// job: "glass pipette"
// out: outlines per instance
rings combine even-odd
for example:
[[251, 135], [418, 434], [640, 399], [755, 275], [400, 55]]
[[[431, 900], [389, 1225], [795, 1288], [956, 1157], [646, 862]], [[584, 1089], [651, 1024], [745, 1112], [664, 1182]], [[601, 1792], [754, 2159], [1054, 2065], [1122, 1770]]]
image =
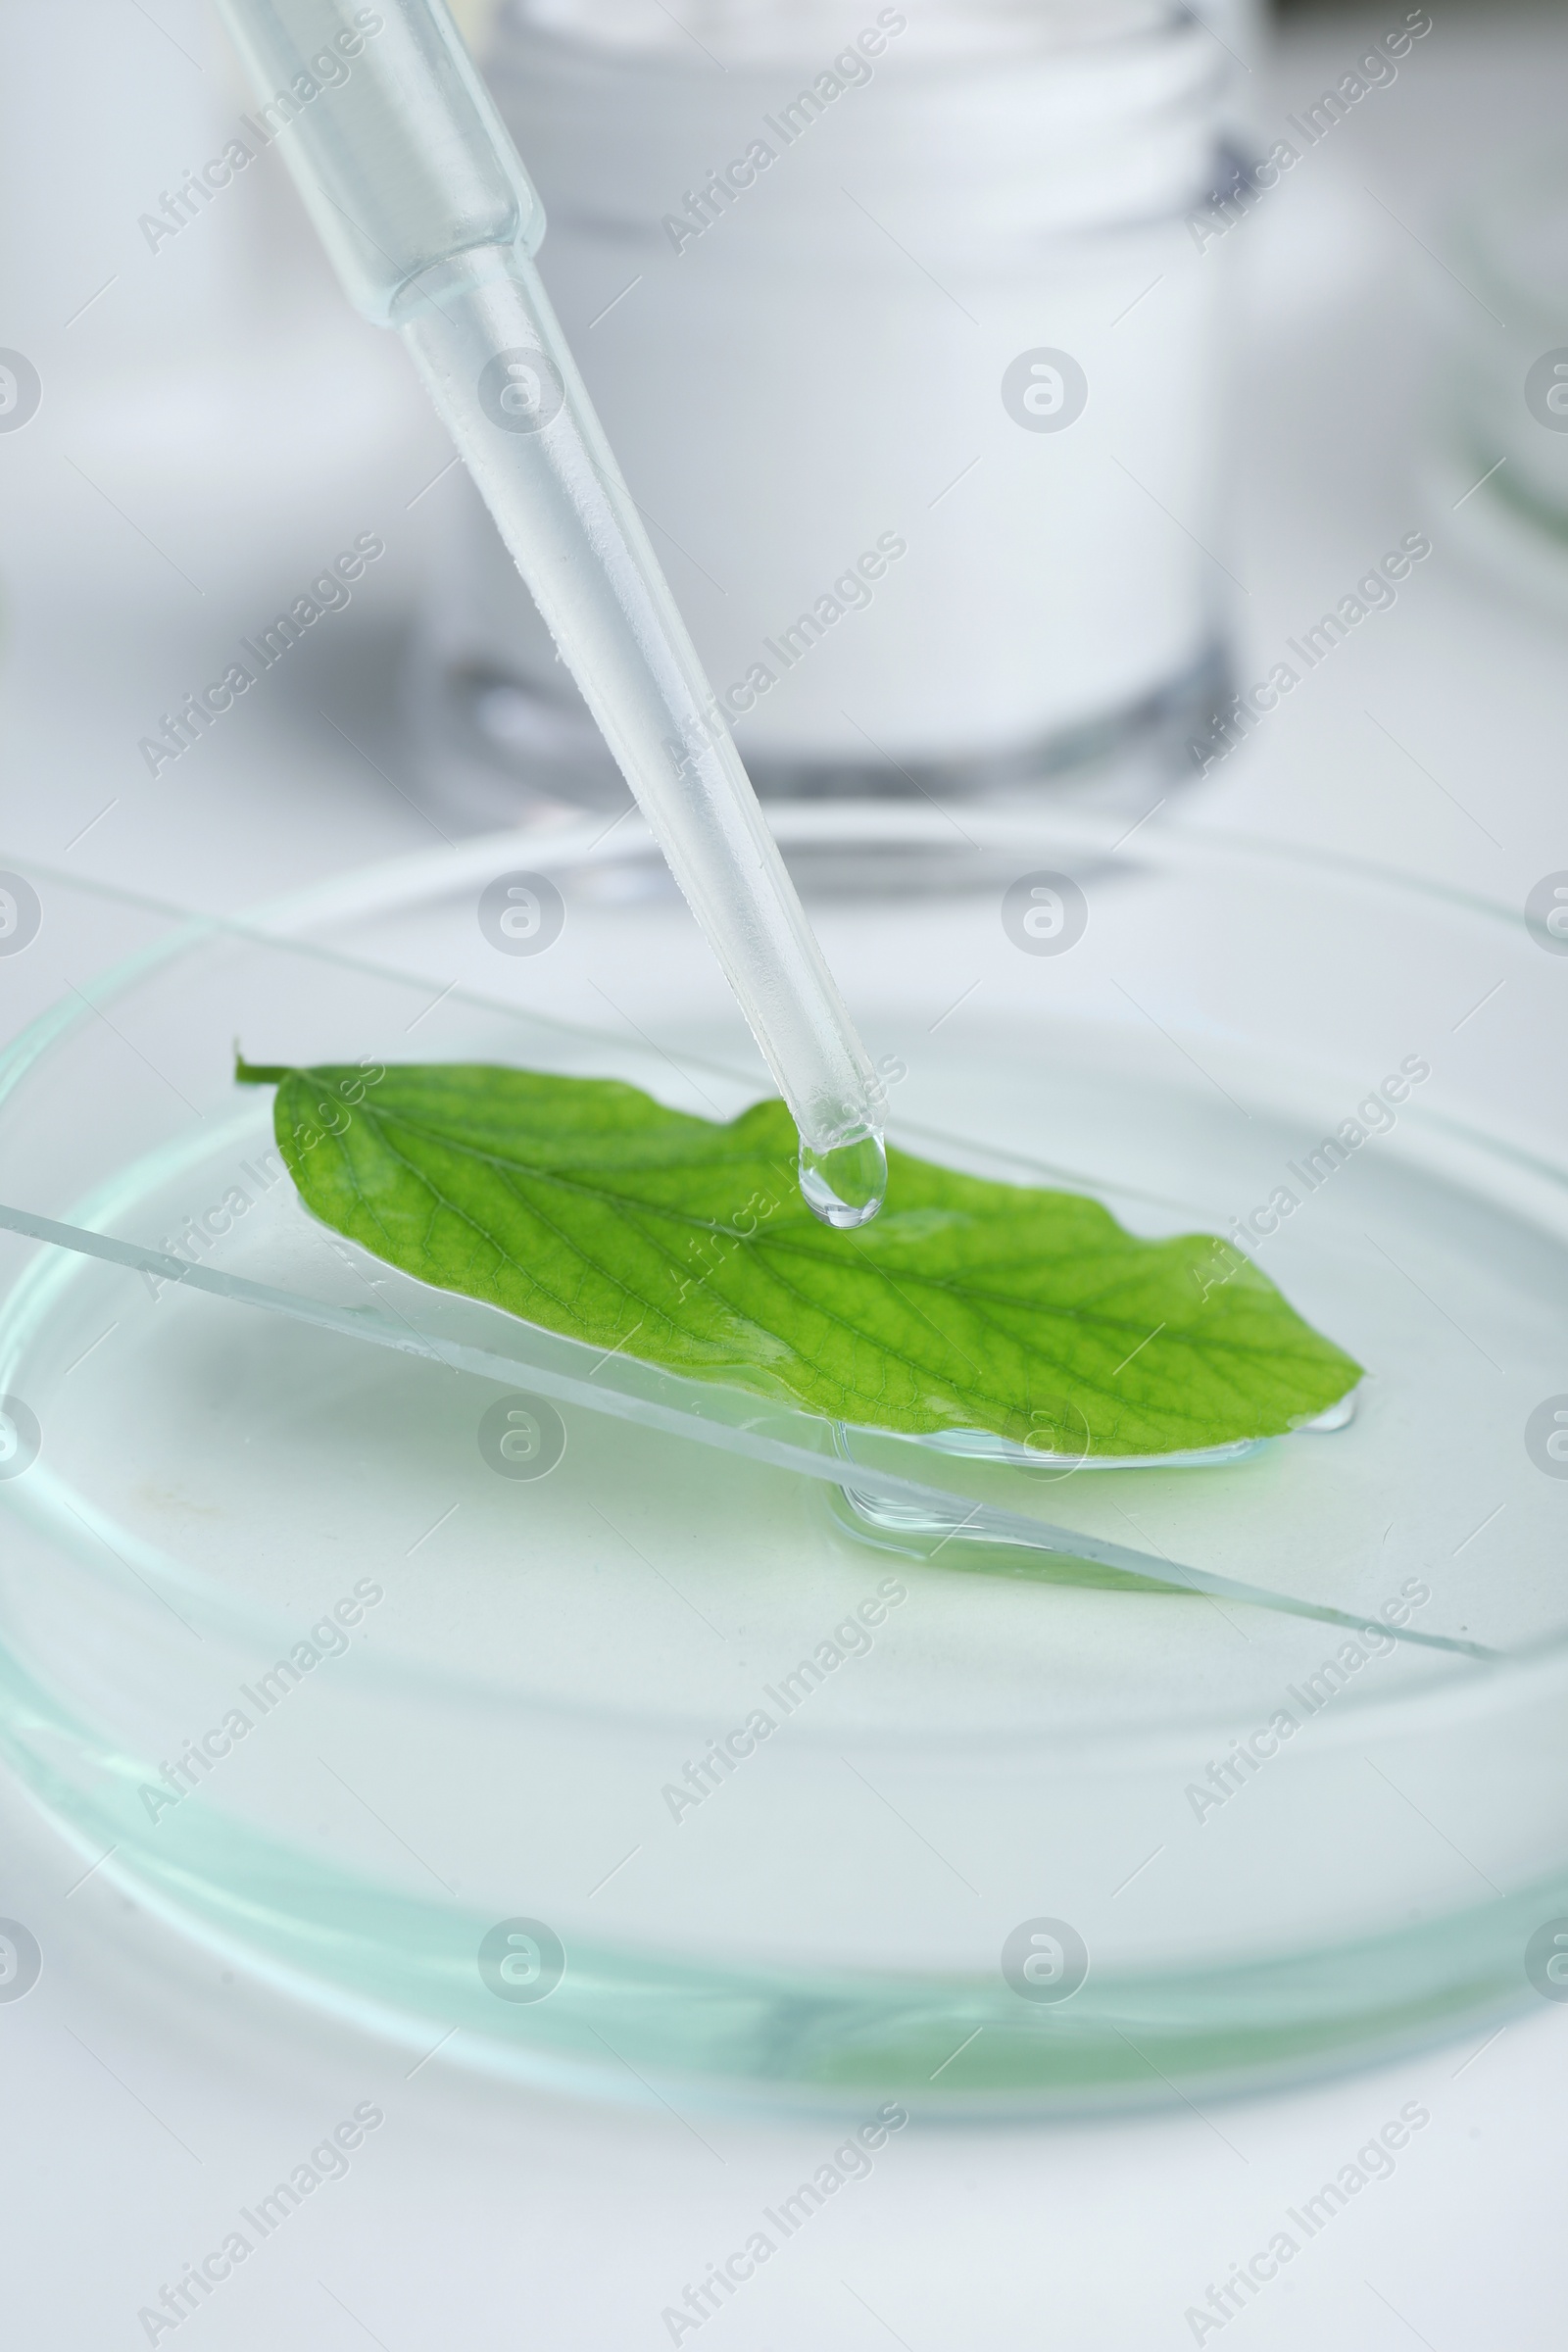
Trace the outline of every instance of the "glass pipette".
[[397, 328], [731, 986], [801, 1134], [801, 1191], [823, 1222], [854, 1227], [877, 1214], [887, 1178], [876, 1079], [815, 940], [532, 262], [545, 230], [541, 203], [442, 1], [217, 0], [258, 90], [260, 126], [274, 136], [353, 304], [372, 321]]

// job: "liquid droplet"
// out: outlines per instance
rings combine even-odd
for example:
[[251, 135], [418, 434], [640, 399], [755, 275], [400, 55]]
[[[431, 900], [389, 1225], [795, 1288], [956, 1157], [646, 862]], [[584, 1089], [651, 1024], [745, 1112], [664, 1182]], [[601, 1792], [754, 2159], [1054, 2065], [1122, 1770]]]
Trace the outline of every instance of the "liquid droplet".
[[803, 1197], [817, 1219], [836, 1229], [855, 1229], [871, 1221], [882, 1207], [886, 1194], [887, 1162], [881, 1137], [868, 1132], [821, 1152], [802, 1141], [799, 1159], [799, 1180]]
[[1357, 1391], [1353, 1390], [1336, 1403], [1314, 1418], [1298, 1425], [1298, 1434], [1333, 1434], [1350, 1425], [1354, 1419], [1357, 1407]]

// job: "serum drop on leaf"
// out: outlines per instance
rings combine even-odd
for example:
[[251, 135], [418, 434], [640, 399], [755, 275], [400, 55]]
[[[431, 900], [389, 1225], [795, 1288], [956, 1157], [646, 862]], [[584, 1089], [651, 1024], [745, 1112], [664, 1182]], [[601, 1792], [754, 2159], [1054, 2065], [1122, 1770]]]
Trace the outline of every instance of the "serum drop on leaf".
[[800, 1190], [808, 1207], [821, 1222], [838, 1230], [854, 1230], [875, 1219], [886, 1199], [887, 1157], [881, 1138], [871, 1133], [820, 1153], [802, 1142], [799, 1158]]

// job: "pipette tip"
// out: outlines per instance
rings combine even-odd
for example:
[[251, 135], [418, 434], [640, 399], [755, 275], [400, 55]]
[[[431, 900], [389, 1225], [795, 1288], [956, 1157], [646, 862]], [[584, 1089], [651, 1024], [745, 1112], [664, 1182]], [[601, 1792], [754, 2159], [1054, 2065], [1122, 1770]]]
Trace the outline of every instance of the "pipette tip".
[[847, 1230], [863, 1226], [877, 1215], [885, 1200], [887, 1180], [886, 1153], [880, 1134], [871, 1129], [819, 1152], [802, 1140], [799, 1160], [799, 1177], [802, 1194], [815, 1217], [832, 1228]]

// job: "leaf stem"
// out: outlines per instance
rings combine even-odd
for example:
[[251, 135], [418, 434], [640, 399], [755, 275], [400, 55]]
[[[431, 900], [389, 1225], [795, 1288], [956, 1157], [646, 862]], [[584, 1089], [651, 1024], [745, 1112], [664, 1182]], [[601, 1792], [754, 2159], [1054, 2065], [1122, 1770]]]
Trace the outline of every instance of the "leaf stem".
[[289, 1065], [261, 1065], [248, 1063], [236, 1043], [235, 1056], [234, 1083], [245, 1085], [278, 1085], [295, 1073]]

